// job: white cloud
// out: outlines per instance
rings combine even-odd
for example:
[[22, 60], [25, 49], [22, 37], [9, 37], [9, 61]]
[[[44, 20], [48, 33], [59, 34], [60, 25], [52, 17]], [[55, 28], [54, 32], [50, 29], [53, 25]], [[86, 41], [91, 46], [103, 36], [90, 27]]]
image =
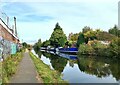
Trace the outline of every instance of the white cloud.
[[1, 2], [90, 2], [94, 3], [107, 2], [116, 2], [114, 1], [118, 2], [120, 0], [1, 0]]
[[[28, 3], [32, 1], [30, 1], [23, 3], [32, 9], [27, 9], [29, 10], [33, 10], [33, 12], [23, 13], [21, 17], [19, 14], [19, 10], [18, 12], [16, 8], [16, 13], [18, 13], [17, 17], [23, 19], [23, 21], [25, 16], [30, 14], [34, 15], [48, 16], [53, 17], [53, 19], [46, 21], [28, 22], [24, 22], [18, 21], [18, 29], [21, 40], [22, 39], [26, 41], [31, 41], [29, 40], [36, 41], [40, 38], [44, 41], [44, 40], [49, 39], [50, 36], [53, 31], [56, 22], [59, 22], [64, 31], [67, 35], [71, 32], [75, 33], [81, 31], [84, 26], [89, 26], [95, 29], [96, 28], [100, 28], [103, 30], [108, 30], [109, 28], [114, 26], [114, 24], [117, 24], [118, 13], [117, 2], [120, 0], [74, 0], [74, 2], [73, 4], [73, 0], [58, 0], [60, 1], [54, 0], [56, 1], [52, 0], [48, 1], [49, 0], [45, 0], [37, 1], [39, 0], [34, 0], [34, 3]], [[33, 21], [35, 21], [34, 17], [33, 19], [32, 17]], [[10, 11], [13, 11], [9, 9], [7, 9]], [[25, 11], [27, 10], [22, 9]], [[22, 0], [21, 1], [18, 2], [22, 2]], [[38, 2], [40, 3], [35, 3]], [[55, 2], [52, 2], [53, 1]], [[59, 2], [61, 3], [58, 3]]]

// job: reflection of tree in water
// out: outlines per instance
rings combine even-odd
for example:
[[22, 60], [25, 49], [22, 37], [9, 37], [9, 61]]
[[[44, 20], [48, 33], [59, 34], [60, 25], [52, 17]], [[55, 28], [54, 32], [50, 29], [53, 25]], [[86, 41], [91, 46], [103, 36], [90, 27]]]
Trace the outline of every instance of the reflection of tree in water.
[[63, 73], [63, 70], [67, 63], [67, 59], [60, 57], [57, 55], [49, 54], [51, 53], [42, 52], [44, 56], [50, 59], [52, 61], [50, 61], [52, 65], [53, 68], [61, 73], [62, 71]]
[[120, 80], [120, 61], [116, 60], [118, 61], [113, 61], [111, 65], [110, 66], [111, 73], [113, 76], [114, 77], [115, 77], [117, 81]]
[[51, 54], [46, 52], [42, 52], [43, 56], [45, 56], [45, 57], [50, 59], [51, 60], [50, 58]]
[[39, 57], [40, 59], [42, 54], [41, 51], [38, 50], [34, 50], [35, 52]]
[[88, 74], [95, 75], [98, 77], [101, 77], [99, 78], [109, 76], [111, 74], [117, 79], [115, 80], [119, 80], [120, 78], [120, 65], [119, 67], [120, 63], [119, 61], [119, 63], [114, 60], [110, 59], [102, 58], [101, 57], [97, 58], [92, 56], [90, 57], [80, 56], [78, 60], [78, 65], [80, 70]]
[[72, 67], [74, 67], [75, 62], [77, 65], [77, 61], [73, 60], [69, 60], [69, 65]]

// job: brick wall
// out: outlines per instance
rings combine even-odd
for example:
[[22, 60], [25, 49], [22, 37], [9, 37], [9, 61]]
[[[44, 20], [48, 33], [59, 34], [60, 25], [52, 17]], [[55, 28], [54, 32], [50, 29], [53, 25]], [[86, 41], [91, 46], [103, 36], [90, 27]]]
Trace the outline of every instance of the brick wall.
[[[11, 34], [12, 32], [10, 29], [6, 30], [5, 27], [4, 28], [2, 24], [0, 24], [0, 36], [6, 40], [13, 42], [13, 43], [19, 43], [19, 40], [17, 39]], [[11, 31], [11, 33], [9, 31]], [[9, 31], [8, 30], [9, 30]]]
[[5, 59], [7, 56], [7, 55], [11, 54], [15, 54], [17, 50], [17, 46], [19, 42], [18, 38], [15, 36], [16, 35], [12, 33], [12, 32], [2, 20], [0, 18], [0, 59], [1, 59], [3, 55]]

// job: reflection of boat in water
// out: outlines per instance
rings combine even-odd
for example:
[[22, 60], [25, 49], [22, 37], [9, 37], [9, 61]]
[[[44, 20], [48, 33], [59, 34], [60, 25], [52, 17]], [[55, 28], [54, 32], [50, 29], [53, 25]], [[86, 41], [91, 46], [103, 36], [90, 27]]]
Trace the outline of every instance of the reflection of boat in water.
[[77, 59], [77, 55], [66, 54], [64, 53], [59, 52], [47, 51], [48, 53], [59, 56], [65, 58], [75, 60]]
[[60, 55], [58, 56], [63, 57], [69, 59], [76, 60], [77, 59], [77, 55], [72, 55], [63, 53], [59, 53], [56, 55]]

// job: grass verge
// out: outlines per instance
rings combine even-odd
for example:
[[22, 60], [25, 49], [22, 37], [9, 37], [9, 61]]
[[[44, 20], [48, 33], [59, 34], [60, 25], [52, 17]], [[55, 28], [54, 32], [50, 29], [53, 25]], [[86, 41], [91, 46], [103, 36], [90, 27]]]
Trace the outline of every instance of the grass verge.
[[[37, 71], [40, 77], [41, 77], [44, 83], [49, 84], [51, 83], [51, 84], [55, 84], [56, 85], [57, 84], [58, 85], [57, 83], [62, 83], [66, 85], [68, 85], [68, 82], [61, 79], [61, 74], [58, 72], [54, 70], [51, 70], [49, 66], [45, 64], [31, 52], [30, 52], [30, 55], [34, 63], [37, 70]], [[56, 83], [56, 84], [55, 83]]]
[[22, 56], [23, 58], [22, 52], [17, 52], [16, 54], [12, 55], [11, 55], [4, 60], [5, 61], [0, 62], [2, 68], [2, 72], [0, 74], [2, 78], [2, 84], [7, 83], [9, 83], [9, 80], [13, 75], [14, 74], [16, 73], [17, 67], [19, 63], [22, 59]]

